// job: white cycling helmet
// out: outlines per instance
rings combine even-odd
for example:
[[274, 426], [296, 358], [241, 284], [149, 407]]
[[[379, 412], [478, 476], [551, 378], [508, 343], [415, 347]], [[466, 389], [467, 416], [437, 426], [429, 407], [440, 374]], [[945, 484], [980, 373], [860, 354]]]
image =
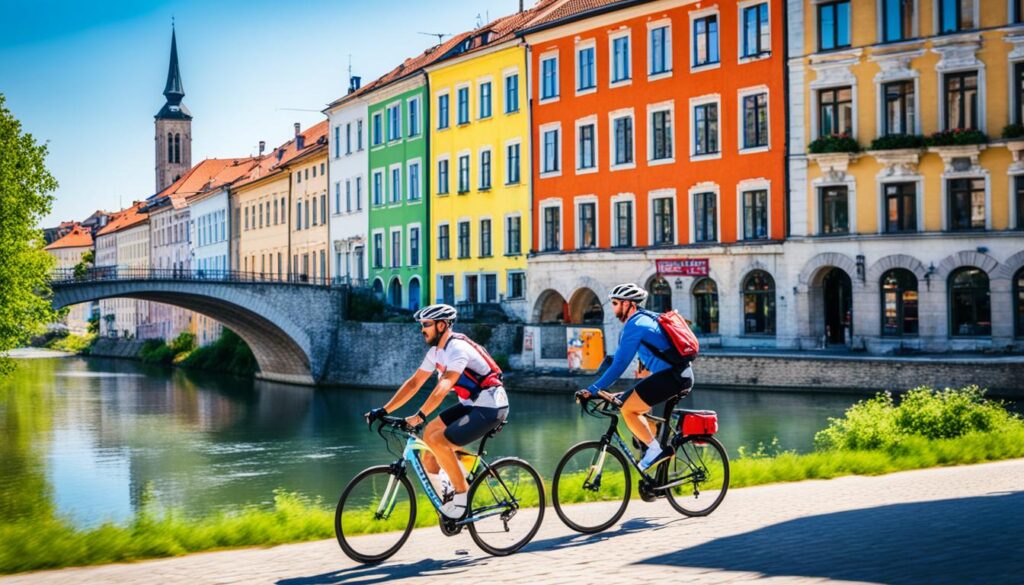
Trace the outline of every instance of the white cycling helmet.
[[434, 304], [420, 309], [414, 314], [413, 319], [418, 322], [425, 320], [454, 322], [457, 317], [457, 310], [449, 304]]
[[640, 304], [647, 300], [648, 294], [646, 290], [634, 283], [626, 283], [615, 286], [609, 293], [609, 298], [612, 299], [631, 301]]

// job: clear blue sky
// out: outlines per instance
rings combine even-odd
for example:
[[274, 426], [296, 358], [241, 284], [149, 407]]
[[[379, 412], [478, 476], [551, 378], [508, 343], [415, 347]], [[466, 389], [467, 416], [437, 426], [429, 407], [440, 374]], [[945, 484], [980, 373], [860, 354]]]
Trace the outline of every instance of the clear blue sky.
[[306, 127], [323, 119], [319, 110], [346, 90], [349, 54], [354, 72], [368, 82], [437, 41], [418, 32], [454, 33], [474, 27], [478, 16], [491, 19], [518, 10], [518, 0], [405, 0], [269, 2], [264, 0], [188, 1], [139, 1], [0, 0], [0, 91], [7, 96], [7, 106], [37, 140], [49, 143], [48, 165], [60, 183], [52, 213], [41, 222], [47, 227], [65, 219], [83, 219], [97, 208], [113, 210], [154, 193], [154, 116], [163, 104], [170, 44], [171, 18], [175, 18], [181, 71], [186, 94], [184, 101], [193, 114], [193, 163], [209, 158], [255, 155], [260, 140], [267, 140], [268, 149], [291, 138], [294, 121]]

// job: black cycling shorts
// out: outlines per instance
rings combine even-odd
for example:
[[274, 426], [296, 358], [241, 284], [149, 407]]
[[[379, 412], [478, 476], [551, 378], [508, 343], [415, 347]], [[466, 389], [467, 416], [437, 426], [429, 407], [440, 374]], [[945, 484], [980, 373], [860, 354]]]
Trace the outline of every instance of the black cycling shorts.
[[647, 406], [653, 406], [685, 392], [692, 387], [693, 379], [689, 377], [682, 377], [682, 371], [670, 368], [660, 372], [649, 375], [624, 394], [621, 399], [623, 403], [634, 391]]
[[445, 425], [444, 437], [450, 442], [459, 446], [463, 446], [481, 439], [507, 417], [509, 407], [496, 408], [480, 407], [458, 403], [440, 413], [439, 417]]

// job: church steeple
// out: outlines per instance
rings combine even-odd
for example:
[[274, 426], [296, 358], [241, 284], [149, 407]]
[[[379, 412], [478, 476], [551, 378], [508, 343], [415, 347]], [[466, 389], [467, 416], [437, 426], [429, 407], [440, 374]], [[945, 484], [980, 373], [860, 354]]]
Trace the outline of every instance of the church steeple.
[[188, 108], [181, 103], [185, 94], [179, 68], [176, 44], [176, 34], [172, 25], [172, 37], [170, 57], [167, 80], [163, 94], [166, 98], [166, 102], [156, 116], [157, 119], [192, 119]]
[[191, 168], [191, 126], [192, 116], [189, 110], [181, 102], [185, 94], [179, 68], [175, 33], [172, 24], [172, 36], [170, 57], [167, 80], [163, 94], [166, 98], [166, 102], [155, 117], [155, 182], [156, 192], [160, 192], [176, 180]]

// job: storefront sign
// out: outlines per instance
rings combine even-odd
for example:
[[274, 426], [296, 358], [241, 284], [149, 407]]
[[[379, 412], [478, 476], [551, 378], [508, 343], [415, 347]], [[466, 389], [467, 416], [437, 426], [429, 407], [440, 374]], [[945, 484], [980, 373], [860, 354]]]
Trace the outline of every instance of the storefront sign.
[[679, 259], [660, 259], [656, 261], [657, 272], [663, 276], [707, 276], [709, 273], [709, 260], [705, 258], [681, 258]]

